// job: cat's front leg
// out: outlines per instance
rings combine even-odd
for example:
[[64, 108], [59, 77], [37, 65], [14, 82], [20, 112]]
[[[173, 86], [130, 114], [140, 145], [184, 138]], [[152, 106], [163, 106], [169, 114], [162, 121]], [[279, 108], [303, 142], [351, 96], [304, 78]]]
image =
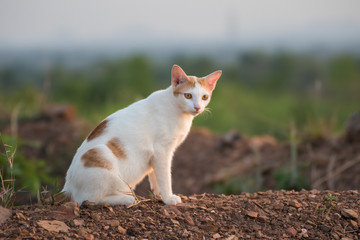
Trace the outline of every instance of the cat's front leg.
[[172, 191], [171, 173], [171, 169], [172, 153], [161, 153], [163, 152], [156, 154], [154, 161], [153, 167], [154, 171], [157, 181], [159, 189], [160, 195], [161, 196], [164, 203], [168, 205], [176, 205], [177, 203], [181, 203], [181, 198], [178, 196], [173, 194]]
[[154, 172], [154, 170], [152, 170], [148, 175], [149, 180], [150, 184], [151, 190], [156, 196], [160, 196], [160, 193], [157, 181], [156, 176]]

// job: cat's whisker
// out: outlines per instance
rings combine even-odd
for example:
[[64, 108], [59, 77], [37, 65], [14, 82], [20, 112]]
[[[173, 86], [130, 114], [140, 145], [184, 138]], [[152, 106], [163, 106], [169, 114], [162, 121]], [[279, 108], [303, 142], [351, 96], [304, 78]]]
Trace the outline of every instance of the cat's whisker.
[[209, 108], [205, 108], [203, 112], [203, 114], [207, 117], [212, 115], [211, 109]]
[[204, 111], [205, 112], [212, 114], [212, 112], [211, 108], [205, 108]]

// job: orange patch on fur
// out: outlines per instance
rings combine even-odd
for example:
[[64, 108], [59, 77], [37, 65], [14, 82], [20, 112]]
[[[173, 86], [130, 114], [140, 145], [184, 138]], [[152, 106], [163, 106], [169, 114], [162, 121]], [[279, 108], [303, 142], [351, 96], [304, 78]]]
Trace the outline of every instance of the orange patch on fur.
[[212, 90], [208, 83], [205, 79], [206, 78], [198, 78], [197, 81], [198, 79], [198, 83], [210, 93], [212, 92]]
[[97, 137], [101, 136], [105, 129], [106, 129], [108, 122], [108, 120], [106, 119], [103, 121], [94, 129], [92, 131], [87, 138], [88, 142], [89, 141]]
[[181, 84], [175, 88], [173, 89], [173, 93], [174, 95], [181, 94], [185, 93], [186, 91], [187, 90], [195, 87], [196, 79], [195, 77], [191, 77], [191, 76], [187, 78], [187, 81]]
[[98, 149], [94, 148], [87, 151], [87, 152], [82, 155], [81, 159], [83, 162], [85, 167], [89, 168], [94, 167], [100, 168], [104, 168], [108, 170], [112, 170], [112, 163], [103, 157], [101, 153]]
[[122, 159], [126, 159], [126, 154], [124, 150], [124, 148], [121, 142], [116, 138], [113, 138], [107, 142], [107, 146], [117, 158]]

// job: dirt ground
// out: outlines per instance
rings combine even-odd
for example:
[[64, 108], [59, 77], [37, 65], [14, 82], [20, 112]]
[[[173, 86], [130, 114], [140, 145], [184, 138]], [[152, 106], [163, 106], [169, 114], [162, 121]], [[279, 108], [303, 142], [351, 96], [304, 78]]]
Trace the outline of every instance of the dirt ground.
[[24, 206], [12, 210], [10, 216], [0, 227], [0, 239], [7, 239], [344, 239], [360, 239], [359, 220], [360, 191], [345, 191], [341, 192], [321, 191], [303, 191], [298, 192], [292, 191], [270, 191], [251, 194], [247, 193], [231, 196], [207, 194], [182, 196], [183, 203], [173, 206], [168, 206], [154, 198], [142, 201], [133, 207], [117, 206], [97, 206], [87, 202], [80, 207], [74, 202], [69, 202], [53, 206]]

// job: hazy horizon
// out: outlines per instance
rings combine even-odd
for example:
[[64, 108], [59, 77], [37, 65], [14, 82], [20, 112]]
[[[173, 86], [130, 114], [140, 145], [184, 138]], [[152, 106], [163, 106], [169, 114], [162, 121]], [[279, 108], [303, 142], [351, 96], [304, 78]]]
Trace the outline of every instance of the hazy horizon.
[[96, 1], [88, 2], [84, 0], [74, 1], [65, 0], [58, 2], [43, 0], [37, 0], [22, 2], [7, 0], [1, 0], [0, 5], [0, 50], [59, 49], [106, 49], [113, 48], [121, 51], [159, 49], [207, 49], [224, 47], [238, 49], [254, 48], [275, 49], [310, 49], [316, 47], [338, 50], [356, 49], [360, 44], [360, 15], [358, 11], [360, 7], [360, 1], [353, 0], [339, 1], [320, 0], [315, 2], [311, 1], [293, 1], [279, 0], [259, 2], [230, 0], [220, 1], [188, 1], [174, 2], [159, 0], [143, 2], [133, 1], [129, 2], [121, 1]]

